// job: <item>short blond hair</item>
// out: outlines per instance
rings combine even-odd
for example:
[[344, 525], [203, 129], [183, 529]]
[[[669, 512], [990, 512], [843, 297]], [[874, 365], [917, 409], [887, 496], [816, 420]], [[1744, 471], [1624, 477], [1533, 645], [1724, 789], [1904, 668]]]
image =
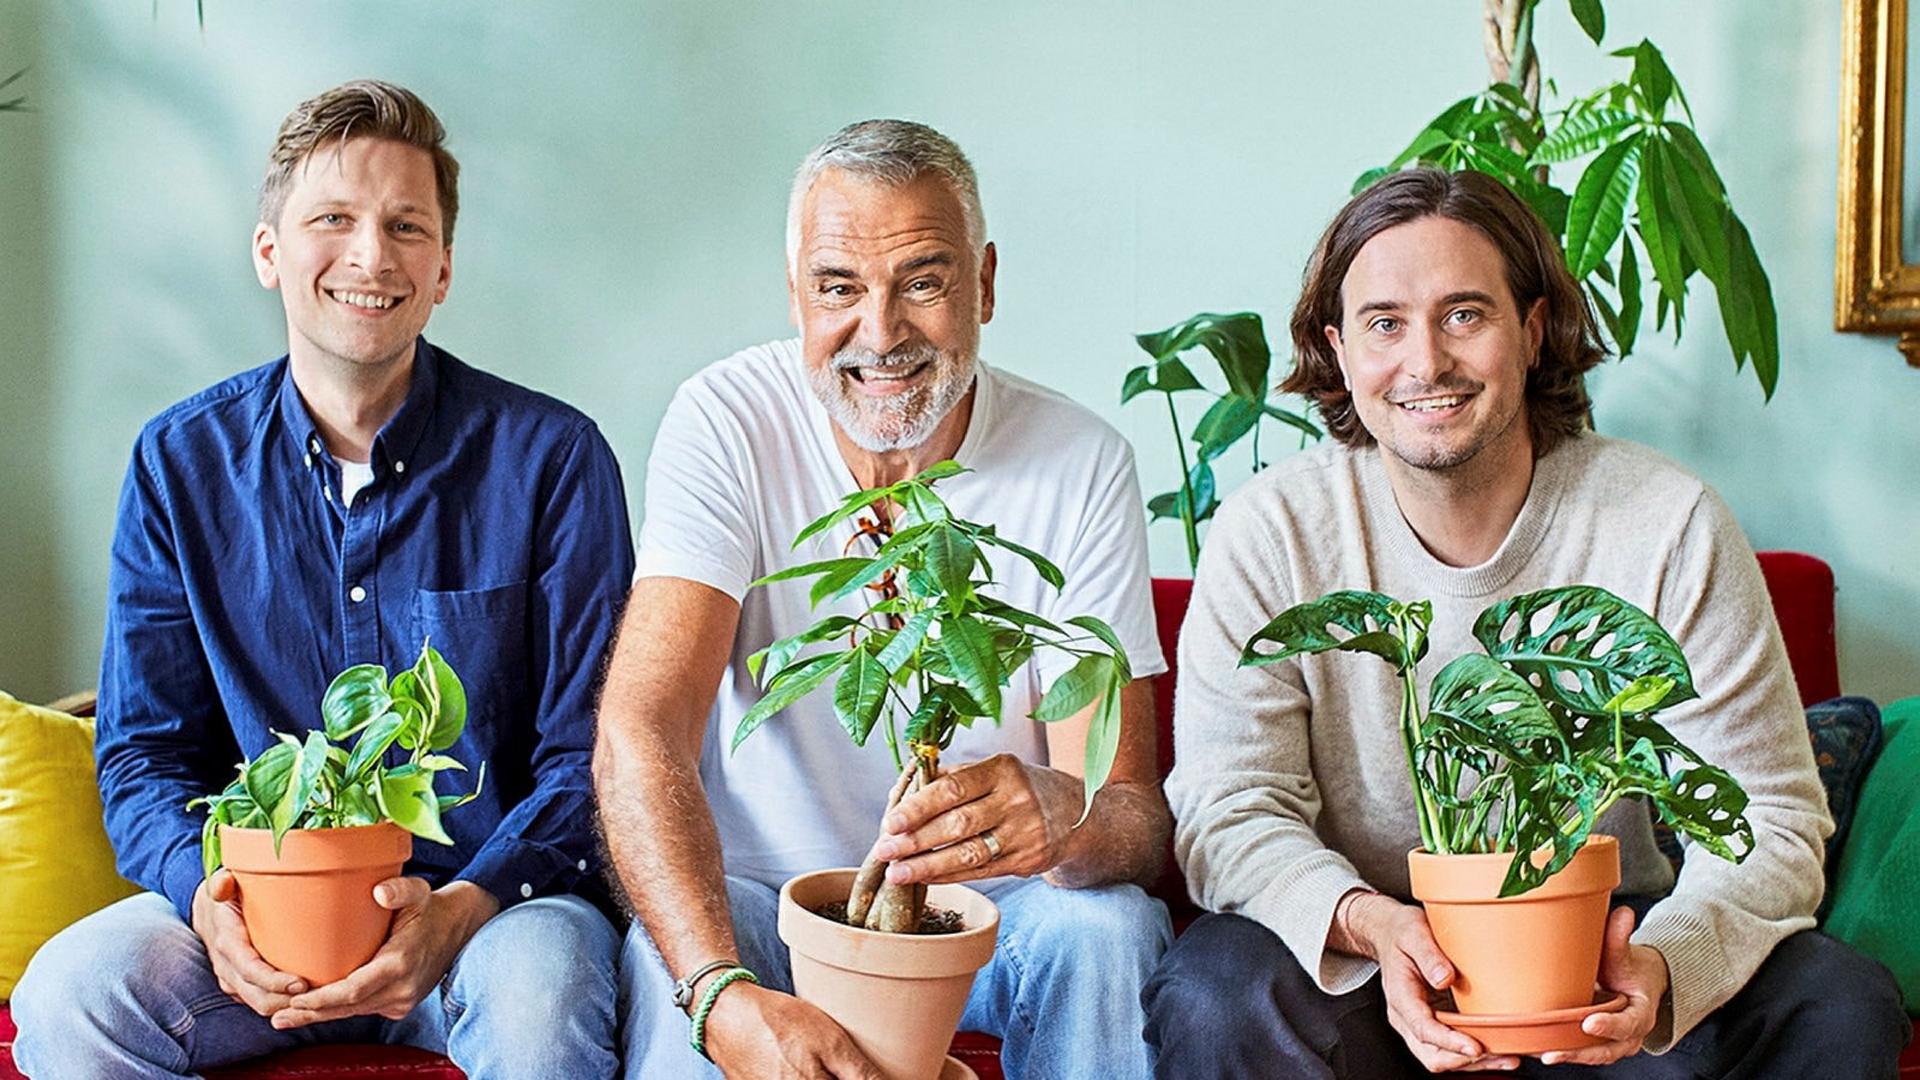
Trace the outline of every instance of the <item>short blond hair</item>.
[[332, 88], [301, 103], [283, 120], [271, 150], [267, 171], [260, 190], [259, 221], [277, 226], [295, 171], [329, 140], [343, 147], [350, 138], [365, 137], [391, 140], [426, 151], [433, 161], [438, 201], [442, 217], [442, 243], [451, 246], [458, 207], [458, 163], [444, 145], [446, 131], [434, 112], [414, 93], [397, 85], [377, 80], [357, 80]]

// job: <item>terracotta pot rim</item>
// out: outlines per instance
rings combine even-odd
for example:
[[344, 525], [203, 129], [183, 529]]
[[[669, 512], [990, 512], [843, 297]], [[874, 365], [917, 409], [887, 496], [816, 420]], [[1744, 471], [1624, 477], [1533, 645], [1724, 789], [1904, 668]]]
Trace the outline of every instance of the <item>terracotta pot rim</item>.
[[[929, 887], [928, 905], [939, 906], [933, 889], [961, 889], [978, 897], [992, 908], [992, 920], [945, 934], [909, 934], [873, 930], [827, 919], [790, 898], [795, 882], [805, 882], [821, 876], [855, 873], [858, 868], [829, 868], [796, 875], [781, 888], [781, 899], [790, 901], [797, 914], [820, 923], [836, 932], [843, 931], [855, 940], [872, 939], [895, 943], [950, 943], [970, 941], [982, 937], [996, 937], [999, 923], [999, 907], [983, 892], [963, 884]], [[917, 944], [901, 944], [902, 948], [916, 948]]]
[[[333, 835], [337, 836], [355, 832], [398, 829], [405, 832], [403, 828], [393, 821], [383, 821], [367, 825], [312, 828], [306, 827], [291, 827], [286, 834], [290, 837], [296, 834], [319, 835]], [[223, 834], [232, 833], [246, 835], [270, 834], [271, 829], [263, 827], [247, 827], [225, 824], [219, 826]]]
[[1424, 903], [1473, 904], [1513, 904], [1613, 891], [1621, 882], [1618, 840], [1610, 835], [1593, 834], [1569, 863], [1539, 886], [1518, 895], [1505, 897], [1498, 895], [1514, 853], [1435, 854], [1420, 848], [1408, 853], [1409, 885], [1413, 896]]
[[371, 866], [402, 865], [411, 857], [413, 835], [391, 821], [372, 825], [317, 829], [291, 829], [284, 835], [278, 853], [273, 848], [270, 829], [219, 826], [223, 860], [228, 870], [236, 873], [259, 874], [311, 873], [356, 870]]
[[815, 915], [808, 906], [844, 897], [858, 868], [838, 868], [797, 875], [782, 886], [779, 902], [778, 936], [798, 955], [804, 954], [816, 963], [882, 978], [916, 980], [970, 977], [990, 961], [996, 949], [1000, 916], [998, 906], [981, 891], [957, 884], [931, 885], [927, 901], [937, 906], [961, 908], [964, 919], [974, 924], [951, 934], [900, 934], [844, 925]]

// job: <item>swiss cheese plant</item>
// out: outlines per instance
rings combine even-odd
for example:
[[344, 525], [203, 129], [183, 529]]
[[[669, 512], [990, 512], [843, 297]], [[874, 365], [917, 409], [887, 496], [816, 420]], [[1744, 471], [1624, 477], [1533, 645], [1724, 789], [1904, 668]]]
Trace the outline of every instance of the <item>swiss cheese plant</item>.
[[1654, 718], [1660, 709], [1697, 698], [1688, 664], [1678, 644], [1651, 616], [1602, 587], [1577, 585], [1524, 594], [1488, 607], [1477, 618], [1472, 633], [1485, 651], [1454, 658], [1434, 677], [1425, 709], [1416, 690], [1417, 665], [1426, 655], [1433, 608], [1427, 600], [1405, 603], [1375, 592], [1342, 591], [1287, 609], [1261, 629], [1244, 645], [1240, 666], [1261, 666], [1334, 650], [1374, 654], [1393, 666], [1401, 681], [1399, 728], [1423, 845], [1430, 853], [1514, 853], [1500, 896], [1529, 892], [1565, 866], [1587, 840], [1597, 819], [1620, 797], [1642, 796], [1669, 826], [1719, 856], [1739, 863], [1753, 847], [1753, 832], [1743, 813], [1749, 798], [1730, 773], [1701, 759]]

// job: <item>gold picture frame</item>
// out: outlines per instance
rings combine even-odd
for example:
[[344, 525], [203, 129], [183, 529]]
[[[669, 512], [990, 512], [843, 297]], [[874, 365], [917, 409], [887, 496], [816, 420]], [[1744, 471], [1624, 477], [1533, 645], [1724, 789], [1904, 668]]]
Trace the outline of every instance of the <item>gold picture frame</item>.
[[[1910, 366], [1920, 367], [1920, 262], [1908, 262], [1903, 244], [1907, 224], [1904, 204], [1909, 0], [1846, 0], [1843, 46], [1841, 137], [1838, 206], [1835, 327], [1842, 331], [1899, 334], [1898, 347]], [[1920, 203], [1914, 205], [1915, 225], [1920, 225]]]

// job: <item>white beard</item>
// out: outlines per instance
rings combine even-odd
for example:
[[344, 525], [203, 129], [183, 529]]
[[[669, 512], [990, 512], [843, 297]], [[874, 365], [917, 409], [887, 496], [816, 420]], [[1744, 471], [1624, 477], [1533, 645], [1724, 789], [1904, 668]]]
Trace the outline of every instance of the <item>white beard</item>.
[[[856, 445], [869, 452], [882, 453], [912, 448], [924, 443], [973, 385], [977, 357], [972, 351], [952, 356], [925, 344], [893, 351], [884, 356], [860, 347], [843, 348], [827, 364], [809, 368], [809, 382], [830, 416]], [[866, 396], [848, 388], [843, 380], [853, 377], [844, 373], [853, 368], [909, 368], [930, 363], [929, 378], [908, 391], [882, 397]]]

